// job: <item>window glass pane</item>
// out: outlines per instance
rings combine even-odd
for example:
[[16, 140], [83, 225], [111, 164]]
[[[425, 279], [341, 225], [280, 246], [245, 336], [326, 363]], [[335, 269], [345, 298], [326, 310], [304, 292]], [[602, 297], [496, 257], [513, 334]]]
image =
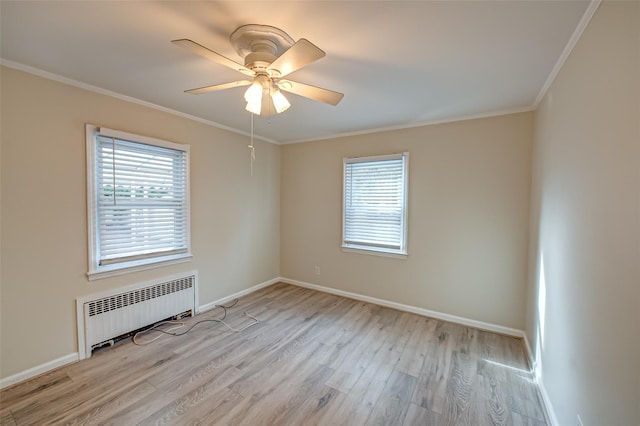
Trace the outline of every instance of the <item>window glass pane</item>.
[[360, 159], [345, 159], [344, 178], [344, 227], [343, 246], [350, 247], [389, 249], [395, 251], [404, 251], [406, 159], [406, 155], [398, 155], [391, 158], [385, 157], [379, 161], [374, 158], [364, 161]]
[[97, 135], [95, 147], [95, 174], [96, 224], [98, 264], [105, 265], [188, 252], [188, 206], [187, 155], [185, 151]]

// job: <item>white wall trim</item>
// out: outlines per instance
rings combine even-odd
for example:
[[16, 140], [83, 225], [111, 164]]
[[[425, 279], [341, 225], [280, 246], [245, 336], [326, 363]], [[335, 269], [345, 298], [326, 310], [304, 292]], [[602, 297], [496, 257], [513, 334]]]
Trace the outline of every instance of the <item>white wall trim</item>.
[[382, 132], [408, 129], [455, 122], [494, 117], [519, 113], [530, 112], [536, 109], [532, 104], [531, 106], [510, 108], [474, 114], [465, 115], [448, 118], [440, 119], [427, 120], [393, 126], [382, 127], [351, 132], [348, 132], [315, 138], [305, 139], [279, 143], [283, 145], [311, 142], [347, 137], [364, 135]]
[[[523, 339], [531, 371], [535, 373], [536, 362], [525, 331], [470, 319], [412, 306], [384, 300], [359, 294], [322, 286], [292, 279], [281, 277], [274, 282], [282, 282], [318, 291], [345, 297], [416, 314], [480, 329]], [[541, 378], [537, 378], [533, 373], [539, 393], [543, 403], [543, 407], [549, 421], [552, 426], [560, 426], [550, 399]]]
[[417, 307], [389, 301], [359, 294], [322, 286], [292, 279], [281, 277], [280, 281], [285, 283], [353, 299], [416, 314], [454, 323], [510, 336], [522, 338], [524, 335], [524, 331], [520, 330], [493, 324], [470, 319]]
[[531, 346], [526, 333], [524, 333], [523, 337], [530, 368], [534, 375], [534, 379], [536, 383], [539, 395], [542, 401], [542, 403], [548, 422], [553, 426], [560, 426], [552, 404], [544, 385], [541, 377], [538, 377], [536, 372], [537, 368], [538, 360], [536, 360]]
[[[203, 305], [199, 306], [196, 298], [196, 315], [212, 309], [216, 306], [230, 300], [241, 297], [280, 282], [361, 301], [454, 323], [515, 337], [523, 338], [531, 366], [534, 368], [535, 363], [526, 334], [521, 330], [511, 328], [452, 315], [413, 306], [385, 300], [314, 284], [282, 277], [277, 277]], [[80, 360], [79, 352], [75, 352], [0, 380], [0, 389], [4, 388], [29, 379], [57, 368]], [[560, 426], [548, 395], [541, 379], [536, 379], [538, 389], [550, 422], [554, 426]], [[78, 299], [87, 299], [96, 295], [90, 295]], [[138, 287], [138, 284], [128, 287]], [[101, 292], [105, 294], [111, 291]]]
[[75, 362], [79, 360], [79, 354], [75, 352], [31, 368], [16, 374], [0, 379], [0, 389], [3, 389], [14, 384], [24, 381], [62, 366]]
[[547, 78], [536, 98], [532, 107], [533, 110], [537, 109], [540, 103], [553, 83], [558, 74], [579, 40], [582, 34], [600, 5], [602, 0], [591, 0], [590, 3], [573, 33]]
[[[89, 91], [147, 107], [214, 127], [245, 136], [251, 136], [250, 133], [246, 132], [209, 120], [205, 119], [155, 104], [95, 86], [40, 69], [9, 60], [0, 58], [0, 65], [1, 65], [61, 83]], [[280, 142], [259, 136], [254, 134], [254, 138], [259, 139], [274, 144], [280, 144]]]
[[[75, 352], [42, 364], [5, 378], [0, 379], [0, 389], [7, 387], [20, 382], [24, 381], [62, 366], [81, 360], [79, 352]], [[196, 298], [196, 313], [200, 313], [214, 308], [216, 304], [220, 304], [232, 299], [243, 296], [282, 281], [281, 278], [274, 278], [246, 289], [198, 307]], [[76, 299], [77, 304], [77, 317], [83, 328], [84, 320], [84, 315], [78, 307], [82, 305], [83, 301], [90, 300], [94, 298], [111, 294], [115, 290], [107, 290], [99, 293], [88, 295]], [[161, 280], [193, 274], [196, 276], [196, 294], [197, 296], [198, 280], [198, 271], [191, 271], [168, 277], [163, 277], [140, 284], [135, 284], [121, 288], [130, 290], [154, 283]], [[79, 339], [80, 348], [84, 348], [84, 338], [81, 343], [79, 335]]]
[[255, 285], [246, 289], [224, 297], [209, 303], [196, 307], [196, 315], [212, 309], [217, 305], [219, 305], [225, 302], [254, 292], [260, 289], [264, 288], [282, 281], [283, 280], [278, 277]]
[[[250, 133], [215, 122], [145, 101], [75, 80], [53, 73], [6, 59], [0, 58], [0, 64], [24, 72], [72, 86], [125, 101], [144, 106], [214, 127], [245, 136], [250, 136]], [[461, 121], [499, 116], [532, 111], [538, 106], [536, 102], [533, 106], [517, 107], [458, 116], [450, 118], [427, 120], [393, 126], [383, 127], [353, 132], [341, 133], [315, 138], [282, 142], [256, 135], [254, 137], [269, 143], [279, 145], [328, 140], [337, 138], [369, 134], [388, 131], [400, 130]]]
[[543, 402], [543, 406], [548, 417], [549, 422], [553, 426], [560, 426], [560, 424], [555, 413], [552, 403], [548, 394], [544, 386], [542, 378], [536, 378], [536, 382], [538, 390]]

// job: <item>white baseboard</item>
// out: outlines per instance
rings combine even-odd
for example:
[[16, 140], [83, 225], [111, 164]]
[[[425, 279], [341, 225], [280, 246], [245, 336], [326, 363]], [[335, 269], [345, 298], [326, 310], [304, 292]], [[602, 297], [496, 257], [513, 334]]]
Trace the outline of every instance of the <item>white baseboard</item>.
[[319, 291], [349, 298], [416, 314], [480, 329], [497, 333], [522, 338], [524, 335], [524, 331], [511, 328], [452, 315], [426, 309], [358, 294], [296, 280], [280, 277], [280, 281], [286, 283]]
[[79, 354], [75, 352], [45, 363], [13, 375], [0, 379], [0, 389], [7, 387], [20, 382], [24, 381], [62, 366], [75, 362], [79, 360]]
[[536, 378], [536, 383], [541, 397], [543, 401], [543, 405], [547, 415], [549, 421], [552, 426], [560, 426], [560, 424], [555, 413], [554, 409], [548, 394], [544, 386], [542, 378]]
[[[531, 366], [535, 368], [535, 361], [526, 334], [520, 330], [443, 313], [413, 306], [398, 303], [359, 294], [282, 277], [277, 277], [214, 301], [197, 307], [197, 314], [207, 311], [222, 303], [251, 293], [274, 284], [281, 282], [353, 299], [416, 314], [502, 334], [517, 337], [523, 338]], [[0, 379], [0, 389], [4, 388], [47, 372], [59, 367], [79, 360], [79, 353], [75, 352], [59, 358], [5, 378]], [[541, 380], [537, 380], [537, 384], [550, 421], [553, 426], [558, 426], [559, 424], [548, 395]]]
[[[80, 354], [76, 352], [37, 366], [5, 378], [0, 379], [0, 389], [7, 387], [20, 382], [24, 381], [62, 366], [80, 360]], [[197, 314], [214, 308], [216, 304], [220, 304], [232, 299], [251, 293], [260, 289], [274, 284], [280, 281], [279, 277], [256, 285], [249, 288], [204, 305], [197, 307]]]
[[196, 307], [196, 315], [201, 313], [212, 309], [216, 306], [233, 299], [238, 298], [274, 284], [283, 280], [278, 277], [258, 284], [246, 289], [224, 297], [215, 301]]
[[[417, 307], [398, 303], [363, 295], [340, 290], [282, 277], [280, 277], [277, 281], [336, 295], [345, 297], [416, 314], [463, 325], [510, 336], [523, 338], [530, 367], [534, 373], [536, 366], [536, 361], [526, 334], [523, 330], [520, 330], [452, 315]], [[548, 419], [552, 426], [559, 426], [559, 423], [547, 392], [541, 379], [536, 378], [536, 382]]]
[[528, 359], [530, 368], [534, 375], [534, 379], [536, 383], [541, 400], [542, 398], [543, 407], [546, 413], [548, 421], [552, 426], [560, 426], [552, 404], [541, 377], [537, 376], [538, 361], [535, 357], [526, 333], [524, 333], [523, 339], [525, 344], [526, 352]]

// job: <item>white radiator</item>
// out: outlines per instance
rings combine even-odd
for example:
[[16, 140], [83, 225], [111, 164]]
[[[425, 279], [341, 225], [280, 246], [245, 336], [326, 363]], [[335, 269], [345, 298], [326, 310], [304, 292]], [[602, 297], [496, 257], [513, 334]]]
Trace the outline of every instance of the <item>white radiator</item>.
[[84, 347], [79, 347], [85, 354], [80, 353], [80, 359], [90, 357], [93, 348], [114, 338], [162, 320], [187, 311], [195, 315], [195, 298], [196, 274], [179, 277], [174, 277], [153, 283], [145, 283], [138, 286], [131, 286], [124, 289], [115, 289], [109, 294], [101, 294], [93, 300], [90, 296], [78, 302], [78, 309], [82, 303], [84, 330], [79, 330], [79, 334], [84, 332], [84, 339], [79, 337], [79, 343], [84, 340]]

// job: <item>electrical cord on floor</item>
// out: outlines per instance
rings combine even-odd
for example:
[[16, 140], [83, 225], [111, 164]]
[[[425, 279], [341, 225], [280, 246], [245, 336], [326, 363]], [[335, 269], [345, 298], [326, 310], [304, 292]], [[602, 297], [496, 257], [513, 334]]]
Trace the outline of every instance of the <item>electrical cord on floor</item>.
[[[221, 305], [215, 305], [214, 308], [222, 308], [224, 312], [222, 318], [208, 318], [198, 321], [185, 330], [178, 333], [174, 331], [186, 326], [186, 322], [176, 321], [163, 321], [155, 324], [147, 329], [137, 332], [132, 338], [133, 343], [141, 346], [149, 344], [159, 339], [163, 334], [143, 343], [137, 341], [137, 337], [142, 334], [146, 334], [153, 331], [174, 336], [180, 336], [186, 334], [199, 324], [206, 322], [217, 322], [222, 324], [230, 330], [234, 332], [241, 332], [254, 325], [260, 322], [257, 318], [247, 312], [243, 313], [247, 316], [253, 319], [254, 321], [241, 328], [234, 328], [224, 321], [227, 316], [227, 310], [235, 306], [239, 302], [237, 297], [230, 306]], [[167, 324], [175, 324], [177, 325], [166, 330], [164, 330], [157, 328]]]

